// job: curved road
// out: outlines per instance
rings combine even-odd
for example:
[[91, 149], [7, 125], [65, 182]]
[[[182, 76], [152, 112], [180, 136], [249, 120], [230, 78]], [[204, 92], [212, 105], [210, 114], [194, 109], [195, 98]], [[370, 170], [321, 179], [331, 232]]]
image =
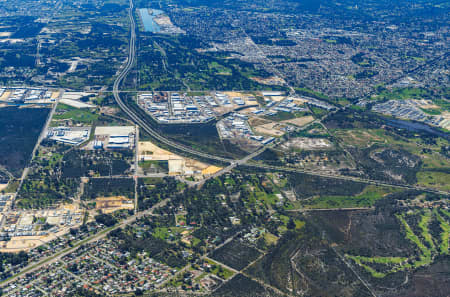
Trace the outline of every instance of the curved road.
[[174, 142], [160, 135], [153, 129], [126, 105], [120, 96], [119, 87], [135, 64], [136, 42], [136, 26], [133, 15], [134, 5], [132, 0], [130, 0], [129, 12], [130, 32], [129, 51], [126, 63], [116, 79], [113, 86], [113, 94], [116, 101], [120, 108], [136, 123], [140, 126], [153, 137], [159, 141], [169, 146], [200, 157], [227, 163], [231, 163], [233, 160], [212, 155], [194, 150], [190, 148]]

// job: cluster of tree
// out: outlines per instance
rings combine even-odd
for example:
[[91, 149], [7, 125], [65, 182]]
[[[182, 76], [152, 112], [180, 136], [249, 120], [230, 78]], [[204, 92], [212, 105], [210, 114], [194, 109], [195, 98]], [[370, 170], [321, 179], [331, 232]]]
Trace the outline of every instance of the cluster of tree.
[[181, 253], [182, 247], [176, 244], [169, 243], [159, 238], [153, 236], [149, 230], [137, 237], [135, 232], [129, 228], [125, 229], [120, 228], [111, 232], [110, 236], [119, 242], [119, 249], [124, 252], [130, 252], [132, 258], [141, 252], [145, 252], [152, 258], [158, 261], [166, 264], [172, 267], [183, 267], [188, 263]]
[[131, 178], [91, 178], [85, 187], [82, 199], [94, 199], [98, 197], [106, 196], [124, 196], [129, 198], [134, 197], [134, 180]]
[[31, 177], [27, 178], [22, 185], [18, 193], [17, 206], [24, 208], [40, 208], [47, 207], [50, 205], [54, 205], [61, 202], [68, 201], [75, 196], [80, 184], [80, 179], [68, 179], [70, 178], [60, 179], [54, 178], [50, 176], [45, 176], [44, 178], [36, 180]]
[[95, 219], [97, 223], [102, 224], [108, 227], [114, 226], [118, 221], [117, 220], [115, 217], [109, 214], [99, 214], [95, 216]]
[[147, 184], [145, 179], [139, 179], [138, 184], [138, 206], [139, 210], [144, 210], [150, 208], [158, 202], [165, 199], [170, 197], [177, 192], [177, 188], [178, 182], [174, 178], [170, 177], [166, 177], [166, 178], [155, 180], [149, 185]]
[[290, 174], [288, 177], [289, 186], [290, 184], [293, 188], [297, 197], [302, 198], [307, 198], [313, 196], [334, 196], [355, 195], [361, 192], [366, 186], [366, 184], [352, 181], [343, 180], [324, 177], [315, 176], [299, 173], [296, 174]]
[[103, 151], [88, 152], [80, 150], [72, 150], [64, 155], [61, 171], [64, 177], [78, 177], [89, 176], [90, 173], [98, 174], [102, 176], [119, 175], [125, 174], [130, 167], [129, 160], [133, 157], [133, 152], [130, 150], [117, 151], [113, 152]]
[[3, 279], [7, 278], [12, 275], [9, 271], [5, 271], [7, 265], [17, 266], [18, 265], [24, 265], [28, 263], [28, 261], [29, 257], [27, 253], [23, 251], [22, 251], [18, 253], [0, 253], [0, 280], [5, 280]]
[[[223, 240], [245, 227], [255, 225], [264, 225], [272, 234], [278, 234], [278, 227], [283, 223], [275, 220], [270, 220], [270, 214], [255, 203], [255, 195], [247, 185], [248, 184], [253, 185], [262, 191], [270, 194], [272, 190], [269, 185], [263, 186], [265, 179], [265, 174], [249, 174], [233, 172], [226, 175], [207, 181], [200, 190], [191, 188], [187, 189], [182, 193], [175, 195], [161, 211], [168, 212], [173, 211], [182, 205], [187, 212], [187, 224], [202, 227], [194, 232], [194, 236], [203, 241], [207, 239]], [[233, 225], [230, 220], [230, 216], [240, 219], [241, 225]]]
[[[363, 171], [369, 178], [379, 180], [387, 181], [395, 183], [404, 182], [412, 184], [418, 181], [416, 175], [422, 165], [421, 158], [407, 151], [399, 149], [386, 149], [380, 152], [376, 152], [379, 146], [375, 145], [365, 149], [359, 149], [353, 148], [349, 150], [357, 163], [357, 168]], [[400, 181], [392, 178], [392, 174], [402, 177]]]
[[43, 108], [23, 108], [8, 107], [0, 109], [0, 133], [1, 137], [0, 148], [0, 166], [3, 166], [17, 177], [19, 177], [22, 170], [30, 159], [33, 148], [36, 141], [49, 112], [49, 109]]
[[[228, 90], [252, 90], [269, 89], [273, 87], [259, 84], [248, 77], [253, 76], [268, 76], [267, 72], [256, 68], [253, 64], [236, 59], [222, 59], [208, 53], [199, 53], [195, 49], [199, 47], [202, 42], [189, 36], [180, 36], [171, 38], [151, 36], [152, 37], [145, 37], [146, 43], [154, 45], [141, 50], [140, 54], [141, 63], [140, 76], [141, 88], [147, 88], [152, 85], [155, 90], [175, 90], [186, 89], [186, 85], [195, 90], [211, 90], [215, 89]], [[167, 67], [170, 67], [171, 71], [167, 72], [164, 60], [168, 64]], [[159, 51], [161, 47], [164, 52]]]

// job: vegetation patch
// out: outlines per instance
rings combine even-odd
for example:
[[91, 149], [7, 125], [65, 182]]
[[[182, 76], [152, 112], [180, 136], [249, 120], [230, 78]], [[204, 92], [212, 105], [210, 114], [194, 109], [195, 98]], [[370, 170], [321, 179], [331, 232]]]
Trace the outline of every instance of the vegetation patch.
[[[429, 266], [440, 255], [448, 255], [449, 251], [449, 235], [450, 229], [449, 222], [442, 217], [443, 212], [437, 209], [433, 209], [433, 211], [426, 210], [406, 215], [403, 213], [397, 213], [396, 217], [403, 229], [405, 238], [414, 244], [417, 253], [417, 257], [412, 256], [408, 257], [386, 257], [374, 256], [374, 257], [346, 255], [346, 257], [352, 260], [364, 269], [374, 278], [384, 278], [389, 275], [402, 271], [415, 270], [420, 267]], [[437, 236], [433, 236], [431, 226], [436, 222], [440, 228]], [[412, 222], [417, 222], [416, 228], [413, 228], [406, 220], [408, 219]], [[439, 242], [439, 249], [436, 248], [435, 242]], [[419, 229], [415, 232], [415, 229]]]
[[259, 296], [263, 297], [276, 296], [273, 292], [268, 290], [263, 286], [257, 282], [247, 277], [242, 274], [237, 274], [236, 276], [212, 293], [211, 296], [224, 297], [232, 297], [236, 296], [249, 297]]
[[120, 196], [124, 196], [130, 198], [134, 198], [134, 188], [135, 190], [134, 180], [131, 178], [91, 178], [85, 186], [84, 192], [82, 198], [87, 200], [92, 199], [99, 197]]
[[94, 110], [76, 108], [65, 104], [59, 103], [54, 113], [52, 125], [57, 125], [57, 120], [70, 120], [74, 124], [91, 124], [98, 119], [98, 116]]
[[49, 113], [49, 109], [45, 108], [23, 108], [8, 107], [4, 108], [0, 108], [0, 166], [4, 167], [16, 177], [20, 177], [21, 171], [28, 163], [31, 157], [32, 151]]
[[219, 262], [238, 270], [245, 268], [250, 263], [258, 258], [260, 254], [255, 248], [249, 246], [238, 240], [234, 240], [222, 247], [216, 250], [212, 253], [211, 257]]
[[379, 187], [371, 185], [368, 185], [361, 193], [353, 196], [320, 196], [320, 197], [302, 201], [302, 206], [306, 208], [348, 208], [367, 207], [373, 207], [376, 201], [385, 197], [385, 195], [399, 191], [392, 188], [384, 187]]

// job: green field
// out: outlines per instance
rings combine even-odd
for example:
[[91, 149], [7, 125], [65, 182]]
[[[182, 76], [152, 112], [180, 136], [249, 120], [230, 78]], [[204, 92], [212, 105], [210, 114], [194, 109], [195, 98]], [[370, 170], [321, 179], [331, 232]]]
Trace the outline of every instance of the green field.
[[398, 190], [390, 188], [384, 187], [379, 187], [371, 185], [367, 185], [364, 189], [360, 194], [353, 196], [324, 196], [316, 198], [311, 199], [301, 203], [301, 206], [305, 208], [318, 209], [346, 208], [361, 207], [369, 207], [373, 206], [376, 201], [382, 198], [389, 193], [397, 192]]
[[57, 120], [72, 120], [73, 122], [87, 124], [91, 124], [98, 119], [99, 115], [92, 111], [88, 109], [80, 109], [63, 104], [59, 103], [57, 107], [55, 113], [53, 117], [52, 125], [57, 125]]
[[139, 166], [145, 171], [147, 171], [153, 168], [159, 171], [162, 171], [167, 172], [168, 170], [168, 161], [160, 160], [149, 160], [147, 161], [141, 161], [139, 162]]
[[439, 222], [440, 226], [442, 230], [441, 237], [441, 242], [439, 248], [441, 254], [449, 255], [449, 249], [450, 229], [450, 224], [441, 216], [439, 212], [435, 209], [433, 212]]
[[219, 264], [214, 261], [208, 259], [207, 262], [211, 265], [212, 265], [211, 273], [225, 280], [230, 278], [230, 277], [234, 275], [234, 273], [230, 270], [225, 268]]
[[391, 91], [385, 90], [382, 91], [378, 94], [373, 96], [372, 98], [375, 99], [402, 100], [407, 99], [421, 99], [429, 96], [429, 92], [427, 90], [418, 88], [398, 88]]
[[450, 174], [444, 173], [445, 172], [431, 171], [422, 171], [417, 173], [418, 182], [418, 186], [419, 185], [432, 188], [436, 188], [445, 191], [450, 191]]

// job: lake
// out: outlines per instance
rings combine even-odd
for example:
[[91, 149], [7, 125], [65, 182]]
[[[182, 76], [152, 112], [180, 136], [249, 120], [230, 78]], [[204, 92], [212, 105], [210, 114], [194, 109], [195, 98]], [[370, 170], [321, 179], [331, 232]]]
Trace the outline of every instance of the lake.
[[406, 129], [410, 131], [417, 132], [424, 132], [429, 133], [433, 135], [442, 137], [446, 139], [450, 139], [450, 135], [431, 127], [425, 124], [416, 122], [412, 122], [396, 119], [388, 119], [386, 122], [387, 125], [397, 128], [401, 128]]
[[163, 11], [154, 9], [141, 8], [143, 9], [139, 9], [140, 14], [142, 22], [143, 22], [144, 28], [146, 32], [154, 32], [152, 33], [160, 32], [160, 28], [158, 24], [154, 21], [154, 17], [163, 13]]

